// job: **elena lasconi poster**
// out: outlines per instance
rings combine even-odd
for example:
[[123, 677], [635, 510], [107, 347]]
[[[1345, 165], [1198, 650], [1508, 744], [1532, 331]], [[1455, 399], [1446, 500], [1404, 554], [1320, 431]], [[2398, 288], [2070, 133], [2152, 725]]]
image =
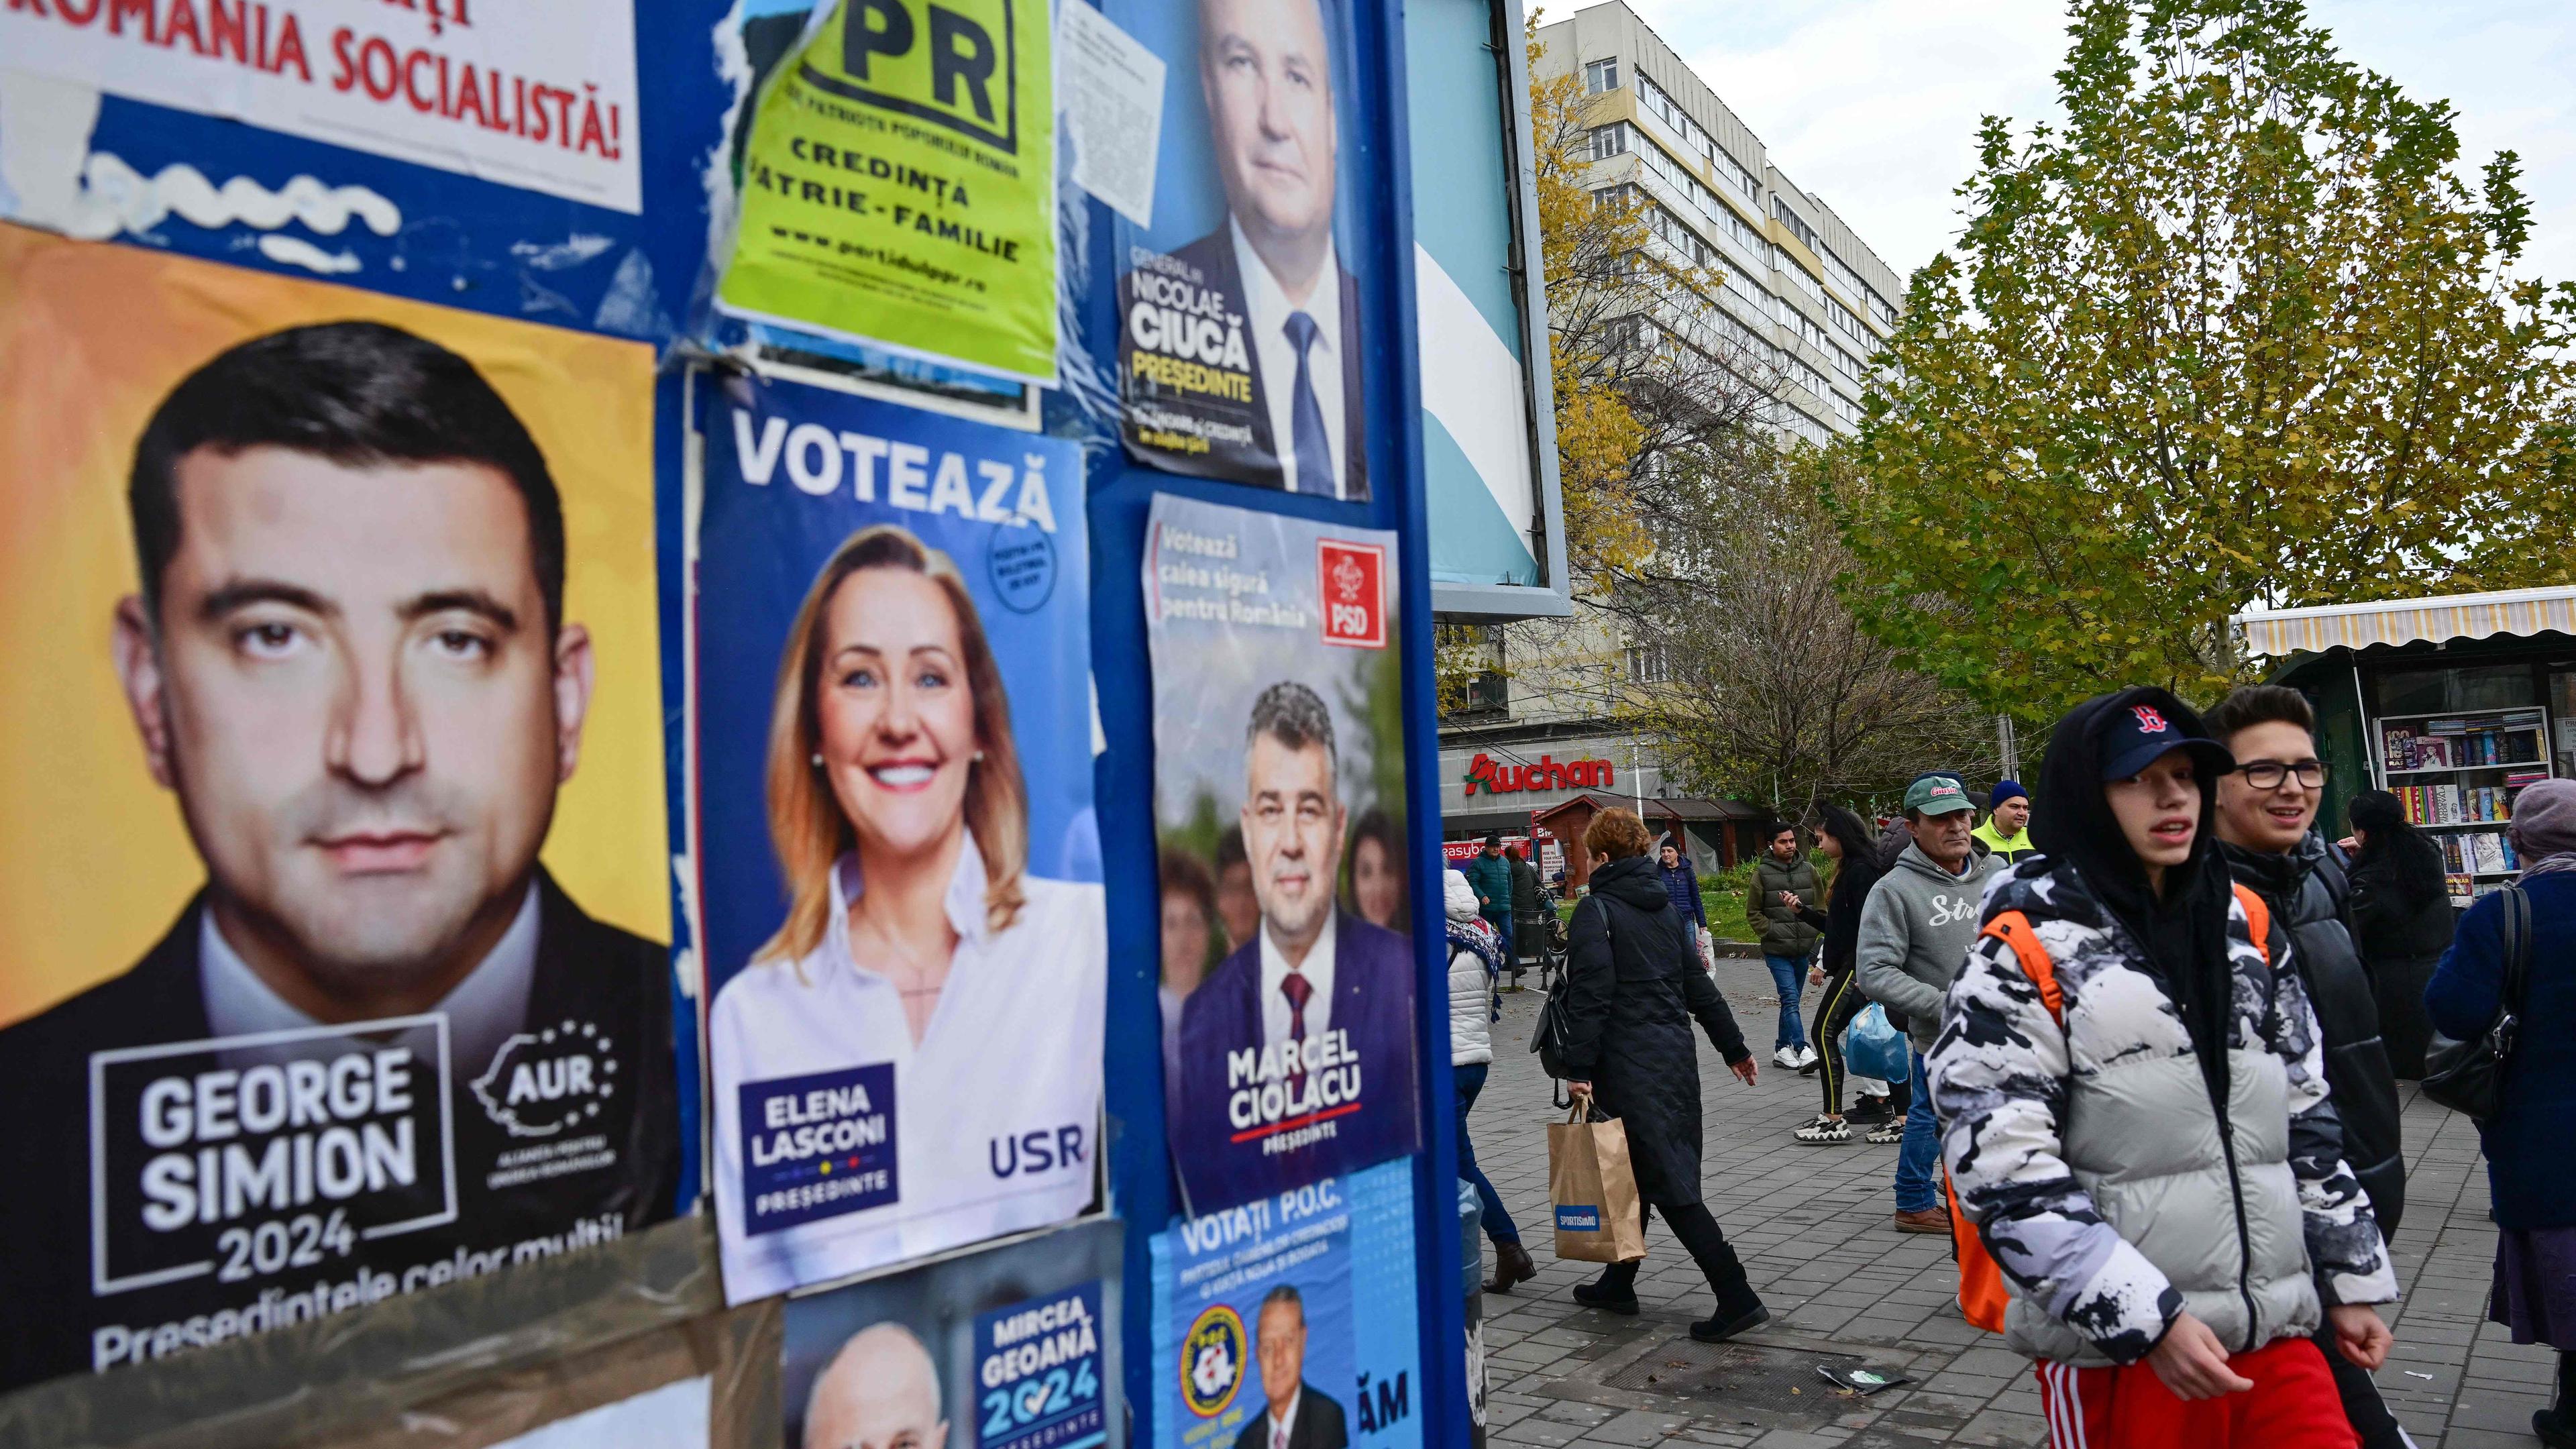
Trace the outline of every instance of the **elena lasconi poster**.
[[715, 1192], [728, 1297], [738, 1302], [1074, 1217], [1094, 1200], [1107, 952], [1091, 771], [1087, 563], [1080, 454], [1073, 445], [784, 382], [708, 389], [694, 620], [695, 856], [706, 947]]

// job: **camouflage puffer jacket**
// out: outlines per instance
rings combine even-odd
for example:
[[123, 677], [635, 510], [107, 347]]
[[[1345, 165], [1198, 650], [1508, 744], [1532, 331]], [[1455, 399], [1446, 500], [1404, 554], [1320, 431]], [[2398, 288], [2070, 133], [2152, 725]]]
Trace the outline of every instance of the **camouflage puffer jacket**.
[[[2072, 867], [2035, 858], [1995, 881], [1984, 900], [1982, 933], [1946, 996], [1941, 1032], [1926, 1064], [1954, 1189], [2006, 1279], [2006, 1342], [2030, 1357], [2087, 1366], [2140, 1360], [2186, 1309], [2207, 1324], [2233, 1353], [2315, 1331], [2323, 1304], [2393, 1302], [2398, 1287], [2366, 1197], [2342, 1158], [2340, 1128], [2329, 1101], [2317, 1019], [2287, 958], [2288, 940], [2276, 925], [2269, 933], [2270, 959], [2255, 943], [2241, 897], [2231, 905], [2228, 938], [2234, 974], [2224, 1109], [2209, 1086], [2167, 982], [2131, 934], [2097, 903]], [[2061, 1008], [2053, 1013], [1998, 924], [2018, 912], [2052, 964]]]

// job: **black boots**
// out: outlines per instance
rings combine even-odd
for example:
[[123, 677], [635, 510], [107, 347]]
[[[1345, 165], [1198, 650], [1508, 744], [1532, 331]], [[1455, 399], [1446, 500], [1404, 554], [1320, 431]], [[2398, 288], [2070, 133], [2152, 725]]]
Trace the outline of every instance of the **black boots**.
[[1587, 1307], [1625, 1316], [1635, 1316], [1640, 1310], [1633, 1286], [1640, 1263], [1632, 1261], [1609, 1266], [1592, 1282], [1577, 1285], [1572, 1291], [1573, 1300]]
[[1694, 1322], [1690, 1327], [1690, 1337], [1700, 1342], [1723, 1343], [1768, 1321], [1770, 1316], [1766, 1307], [1756, 1299], [1748, 1307], [1732, 1312], [1724, 1305], [1709, 1319]]
[[1482, 1284], [1484, 1292], [1509, 1294], [1515, 1284], [1535, 1279], [1536, 1269], [1532, 1257], [1519, 1242], [1502, 1242], [1496, 1246], [1497, 1262], [1496, 1274], [1493, 1279]]

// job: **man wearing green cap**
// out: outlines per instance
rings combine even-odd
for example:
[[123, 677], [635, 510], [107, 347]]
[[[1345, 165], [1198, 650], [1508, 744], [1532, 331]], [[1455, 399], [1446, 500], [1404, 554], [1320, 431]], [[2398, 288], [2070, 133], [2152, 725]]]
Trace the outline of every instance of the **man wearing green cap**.
[[1979, 928], [1979, 911], [1986, 880], [2005, 868], [2000, 860], [1971, 852], [1974, 808], [1959, 780], [1946, 774], [1928, 774], [1915, 780], [1903, 798], [1910, 840], [1864, 904], [1855, 952], [1855, 983], [1893, 1019], [1901, 1018], [1911, 1041], [1912, 1100], [1904, 1123], [1896, 1175], [1894, 1227], [1903, 1232], [1950, 1232], [1950, 1223], [1932, 1175], [1938, 1152], [1938, 1127], [1924, 1079], [1923, 1055], [1937, 1038], [1944, 996]]

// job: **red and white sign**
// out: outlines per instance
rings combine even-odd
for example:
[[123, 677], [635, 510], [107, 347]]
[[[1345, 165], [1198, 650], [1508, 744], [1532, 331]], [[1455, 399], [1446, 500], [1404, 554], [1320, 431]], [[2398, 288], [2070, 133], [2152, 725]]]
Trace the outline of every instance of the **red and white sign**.
[[1506, 763], [1481, 752], [1474, 756], [1467, 769], [1462, 794], [1472, 798], [1481, 786], [1488, 794], [1533, 790], [1584, 789], [1615, 786], [1615, 770], [1609, 760], [1554, 761], [1551, 754], [1543, 754], [1536, 762], [1519, 764]]
[[10, 68], [159, 104], [632, 213], [641, 212], [633, 6], [623, 0], [9, 0], [0, 9], [0, 56]]
[[1323, 603], [1322, 640], [1328, 644], [1375, 649], [1387, 646], [1384, 547], [1326, 539], [1318, 541], [1321, 598]]

